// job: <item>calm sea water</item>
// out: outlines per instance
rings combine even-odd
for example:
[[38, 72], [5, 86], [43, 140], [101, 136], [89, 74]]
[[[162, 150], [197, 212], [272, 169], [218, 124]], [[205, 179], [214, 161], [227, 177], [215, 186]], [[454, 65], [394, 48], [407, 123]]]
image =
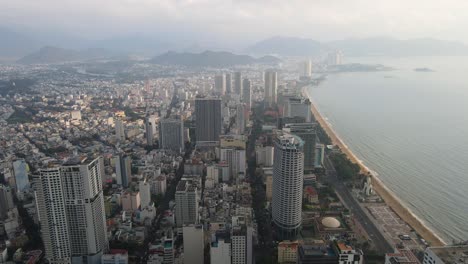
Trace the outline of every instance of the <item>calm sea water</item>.
[[[374, 57], [372, 58], [351, 58], [345, 62], [378, 63], [395, 68], [397, 70], [385, 72], [346, 73], [331, 75], [319, 86], [310, 89], [313, 100], [337, 133], [358, 157], [371, 169], [377, 172], [382, 181], [402, 199], [413, 212], [450, 244], [453, 240], [468, 240], [468, 57], [428, 57], [392, 58]], [[415, 72], [413, 68], [429, 67], [435, 72]]]

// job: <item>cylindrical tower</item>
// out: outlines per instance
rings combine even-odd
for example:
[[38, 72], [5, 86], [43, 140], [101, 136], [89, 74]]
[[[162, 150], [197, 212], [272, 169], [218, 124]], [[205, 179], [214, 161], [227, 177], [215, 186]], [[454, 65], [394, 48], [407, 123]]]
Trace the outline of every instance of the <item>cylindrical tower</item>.
[[294, 239], [300, 230], [302, 219], [301, 215], [302, 209], [304, 158], [303, 149], [304, 143], [302, 139], [297, 136], [283, 132], [279, 132], [275, 139], [273, 174], [272, 207], [272, 211], [273, 221], [278, 228], [279, 234], [282, 239]]

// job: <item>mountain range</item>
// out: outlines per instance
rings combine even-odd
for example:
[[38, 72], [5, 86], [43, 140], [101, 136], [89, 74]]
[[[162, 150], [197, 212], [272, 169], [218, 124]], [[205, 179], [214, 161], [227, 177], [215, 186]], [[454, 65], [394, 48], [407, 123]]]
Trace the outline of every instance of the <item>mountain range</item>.
[[[11, 30], [0, 28], [0, 60], [14, 61], [22, 57], [27, 56], [19, 61], [26, 63], [43, 63], [102, 57], [107, 57], [110, 53], [120, 55], [139, 55], [150, 57], [167, 52], [171, 50], [182, 53], [187, 52], [201, 52], [205, 50], [227, 50], [216, 46], [207, 47], [193, 42], [182, 41], [175, 36], [159, 35], [150, 36], [140, 35], [124, 36], [99, 40], [88, 40], [64, 34], [51, 35], [36, 33], [22, 33]], [[382, 37], [340, 40], [336, 41], [322, 42], [307, 38], [287, 37], [278, 36], [262, 40], [247, 47], [238, 47], [231, 50], [236, 53], [260, 56], [265, 55], [288, 56], [317, 56], [331, 51], [340, 50], [346, 56], [374, 56], [378, 55], [387, 56], [451, 55], [468, 55], [468, 46], [461, 42], [440, 40], [427, 38], [421, 39], [400, 40], [386, 37]], [[89, 56], [88, 51], [94, 51], [95, 56]], [[95, 54], [99, 51], [106, 54]], [[56, 47], [55, 51], [50, 47]]]
[[245, 51], [249, 53], [260, 54], [275, 54], [285, 56], [314, 56], [332, 51], [341, 51], [347, 56], [424, 56], [447, 55], [468, 55], [468, 46], [460, 42], [439, 40], [435, 39], [427, 38], [404, 40], [382, 37], [358, 39], [350, 39], [328, 42], [319, 42], [312, 39], [288, 37], [273, 37], [254, 44], [246, 49]]
[[221, 52], [207, 51], [200, 53], [187, 53], [189, 52], [180, 53], [171, 51], [155, 57], [150, 61], [156, 64], [167, 65], [175, 65], [191, 67], [227, 67], [236, 65], [259, 64], [278, 64], [281, 60], [272, 56], [265, 56], [258, 58], [246, 55], [238, 55], [228, 52]]

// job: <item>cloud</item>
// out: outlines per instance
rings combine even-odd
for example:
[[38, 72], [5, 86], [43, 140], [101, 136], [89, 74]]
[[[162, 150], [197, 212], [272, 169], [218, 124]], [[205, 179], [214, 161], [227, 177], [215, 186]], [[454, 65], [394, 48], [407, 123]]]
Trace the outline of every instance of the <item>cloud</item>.
[[41, 0], [34, 1], [26, 0], [0, 0], [0, 26], [28, 28], [32, 30], [70, 32], [76, 34], [95, 38], [136, 33], [170, 32], [174, 34], [190, 34], [204, 39], [211, 38], [234, 42], [249, 41], [275, 35], [301, 36], [325, 40], [353, 37], [366, 37], [380, 35], [387, 35], [401, 38], [422, 37], [435, 37], [449, 39], [463, 38], [468, 42], [464, 29], [468, 27], [468, 0], [448, 0], [444, 1], [430, 0], [394, 0], [390, 1], [372, 0], [157, 0]]

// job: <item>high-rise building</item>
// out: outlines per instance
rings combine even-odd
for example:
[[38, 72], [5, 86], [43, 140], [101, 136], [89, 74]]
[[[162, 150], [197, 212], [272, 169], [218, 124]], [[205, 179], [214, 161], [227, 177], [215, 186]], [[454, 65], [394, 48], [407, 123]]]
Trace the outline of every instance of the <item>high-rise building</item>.
[[114, 159], [116, 170], [115, 168], [116, 176], [116, 183], [126, 188], [128, 186], [131, 179], [131, 157], [125, 154], [118, 154]]
[[46, 251], [46, 258], [52, 263], [101, 263], [101, 257], [108, 249], [108, 243], [105, 219], [102, 183], [102, 171], [103, 161], [101, 157], [91, 160], [76, 157], [70, 159], [60, 167], [41, 169], [35, 180], [36, 199], [42, 235]]
[[311, 77], [312, 73], [312, 65], [311, 60], [306, 60], [303, 65], [303, 75], [301, 76], [310, 77]]
[[146, 116], [145, 121], [145, 133], [147, 145], [151, 147], [153, 146], [154, 140], [153, 126], [154, 126], [152, 122], [154, 121], [152, 120], [151, 120], [149, 116]]
[[249, 79], [245, 78], [243, 81], [243, 87], [242, 102], [246, 104], [248, 110], [250, 111], [251, 105], [251, 83]]
[[288, 99], [285, 106], [285, 116], [288, 117], [304, 117], [306, 122], [311, 122], [312, 118], [311, 111], [311, 104], [309, 100], [309, 99], [293, 97], [294, 98], [288, 98]]
[[230, 179], [234, 179], [234, 180], [238, 178], [239, 174], [244, 175], [245, 175], [246, 171], [246, 154], [245, 149], [235, 148], [221, 148], [220, 151], [220, 160], [222, 161], [226, 161], [229, 167], [230, 173]]
[[241, 99], [242, 97], [243, 92], [242, 83], [242, 76], [241, 72], [235, 72], [234, 75], [234, 92], [240, 96]]
[[116, 119], [115, 122], [115, 134], [118, 141], [124, 141], [125, 139], [125, 130], [123, 122], [121, 119]]
[[244, 224], [239, 224], [241, 225], [236, 225], [232, 227], [231, 238], [231, 264], [252, 264], [253, 260], [253, 246], [252, 241], [253, 229], [250, 225]]
[[271, 106], [271, 105], [276, 104], [277, 100], [277, 72], [273, 71], [266, 71], [265, 73], [264, 92], [264, 96], [266, 103]]
[[139, 182], [139, 187], [140, 199], [141, 207], [142, 209], [150, 205], [151, 203], [151, 185], [145, 180]]
[[232, 92], [232, 76], [229, 72], [227, 75], [226, 73], [226, 93], [229, 94]]
[[325, 152], [325, 145], [321, 144], [316, 144], [315, 149], [314, 167], [317, 168], [322, 168], [324, 160]]
[[7, 186], [3, 185], [0, 185], [0, 220], [7, 218], [7, 214], [10, 209], [14, 208], [13, 196], [13, 192], [11, 188]]
[[304, 146], [304, 142], [300, 137], [291, 134], [278, 132], [274, 142], [275, 147], [274, 152], [273, 178], [272, 203], [272, 215], [274, 224], [277, 226], [279, 235], [284, 239], [291, 238], [295, 238], [300, 230], [302, 219], [301, 215], [302, 209], [302, 201], [304, 166], [304, 155], [303, 150]]
[[196, 138], [197, 144], [202, 144], [205, 142], [218, 142], [221, 133], [222, 127], [221, 102], [220, 98], [196, 98], [195, 103], [196, 130]]
[[177, 152], [181, 152], [184, 151], [184, 125], [182, 119], [164, 119], [160, 120], [159, 139], [160, 147], [161, 149], [170, 150]]
[[50, 263], [59, 264], [71, 264], [71, 245], [68, 224], [66, 216], [65, 195], [63, 189], [63, 179], [61, 175], [60, 167], [41, 169], [35, 181], [34, 187], [36, 194], [36, 200], [39, 218], [41, 225], [41, 234], [45, 250], [45, 256]]
[[24, 159], [20, 159], [13, 162], [13, 167], [15, 179], [16, 186], [16, 190], [19, 194], [20, 193], [24, 192], [30, 186], [29, 182], [28, 173], [28, 166]]
[[196, 225], [189, 225], [183, 226], [183, 233], [184, 255], [184, 264], [195, 264], [204, 263], [204, 244], [205, 246], [203, 225], [198, 224]]
[[245, 133], [246, 123], [247, 122], [246, 117], [246, 105], [243, 103], [239, 104], [238, 104], [236, 108], [236, 118], [237, 134], [242, 135]]
[[209, 263], [216, 263], [231, 264], [231, 248], [230, 237], [228, 233], [224, 232], [217, 232], [211, 242], [210, 253], [210, 258], [211, 262]]
[[176, 226], [181, 227], [185, 225], [194, 224], [198, 224], [198, 203], [199, 199], [197, 187], [190, 182], [192, 181], [182, 180], [178, 183], [176, 188], [175, 199], [176, 207], [175, 205], [176, 217]]
[[304, 146], [303, 150], [304, 154], [304, 171], [310, 171], [314, 170], [316, 146], [316, 137], [317, 139], [316, 130], [316, 123], [294, 123], [292, 124], [287, 124], [283, 127], [283, 131], [299, 136], [304, 142]]
[[225, 75], [223, 74], [219, 75], [216, 75], [215, 78], [215, 91], [220, 94], [223, 95], [226, 93], [226, 82]]

